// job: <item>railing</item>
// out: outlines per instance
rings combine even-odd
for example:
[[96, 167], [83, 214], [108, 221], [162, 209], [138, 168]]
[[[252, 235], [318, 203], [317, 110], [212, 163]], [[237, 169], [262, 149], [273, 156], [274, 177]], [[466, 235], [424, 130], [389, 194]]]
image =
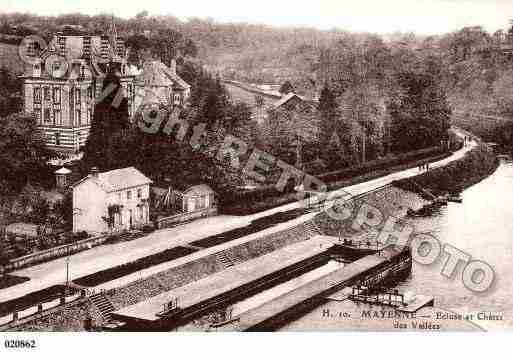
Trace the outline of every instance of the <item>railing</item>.
[[104, 235], [85, 239], [73, 243], [59, 246], [40, 251], [20, 257], [12, 259], [6, 264], [0, 267], [0, 274], [2, 271], [2, 267], [4, 273], [20, 269], [26, 266], [35, 264], [72, 254], [97, 246], [103, 243], [107, 240], [108, 236]]
[[194, 219], [215, 215], [217, 214], [217, 207], [211, 207], [200, 210], [196, 211], [187, 213], [182, 213], [174, 215], [169, 217], [161, 218], [156, 221], [158, 229], [164, 228], [176, 225], [181, 223], [190, 221]]
[[21, 320], [31, 317], [36, 314], [43, 314], [43, 312], [56, 308], [67, 303], [70, 303], [85, 297], [85, 291], [80, 291], [82, 292], [72, 294], [67, 296], [63, 296], [59, 298], [56, 298], [46, 302], [39, 303], [33, 306], [18, 311], [14, 311], [7, 315], [0, 317], [0, 328], [3, 326], [17, 324]]

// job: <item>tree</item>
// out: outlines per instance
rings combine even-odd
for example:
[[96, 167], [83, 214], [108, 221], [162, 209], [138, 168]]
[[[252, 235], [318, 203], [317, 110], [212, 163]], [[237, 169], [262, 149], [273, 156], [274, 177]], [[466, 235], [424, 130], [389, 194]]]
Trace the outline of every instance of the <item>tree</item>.
[[4, 182], [9, 184], [13, 190], [18, 191], [29, 181], [36, 183], [45, 183], [51, 172], [47, 162], [53, 155], [53, 152], [46, 148], [44, 139], [42, 134], [38, 128], [36, 118], [29, 114], [17, 113], [4, 117], [0, 117], [0, 166], [2, 169], [0, 172], [0, 182]]
[[335, 96], [331, 90], [328, 85], [325, 85], [321, 91], [319, 99], [319, 103], [317, 108], [320, 119], [320, 125], [321, 127], [319, 140], [322, 146], [328, 144], [334, 132], [337, 133], [338, 131], [337, 124], [337, 120], [339, 116], [339, 110], [337, 101]]
[[508, 33], [507, 38], [508, 36], [508, 42], [511, 44], [513, 44], [513, 20], [510, 20], [510, 25], [511, 23], [509, 30], [508, 28]]
[[391, 98], [388, 108], [391, 119], [391, 131], [392, 151], [403, 152], [439, 145], [441, 140], [447, 139], [447, 131], [450, 127], [449, 120], [452, 112], [447, 100], [445, 92], [438, 82], [437, 78], [427, 73], [404, 72], [397, 75], [399, 89]]
[[286, 95], [290, 93], [295, 91], [295, 90], [291, 83], [287, 79], [281, 86], [279, 90], [279, 91], [282, 95]]
[[65, 230], [72, 230], [73, 222], [73, 197], [71, 191], [67, 191], [62, 199], [56, 202], [53, 207], [53, 212], [56, 219], [57, 224], [62, 224]]
[[96, 166], [103, 170], [109, 169], [106, 152], [108, 149], [109, 139], [117, 132], [129, 128], [128, 102], [124, 91], [120, 83], [119, 74], [115, 66], [111, 63], [109, 67], [109, 71], [103, 82], [101, 100], [96, 104], [95, 108], [89, 137], [84, 150], [83, 164], [88, 167], [81, 169], [86, 173], [91, 167]]
[[0, 68], [0, 117], [4, 117], [8, 115], [22, 110], [22, 84], [20, 79], [15, 76], [8, 70], [4, 68]]

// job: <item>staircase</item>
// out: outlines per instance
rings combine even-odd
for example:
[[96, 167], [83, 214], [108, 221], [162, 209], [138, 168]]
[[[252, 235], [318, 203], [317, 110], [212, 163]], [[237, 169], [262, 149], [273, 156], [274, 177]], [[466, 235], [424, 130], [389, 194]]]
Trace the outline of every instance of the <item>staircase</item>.
[[111, 320], [111, 314], [115, 309], [115, 308], [112, 304], [102, 293], [98, 293], [91, 296], [89, 298], [92, 304], [97, 308], [101, 315], [104, 321], [107, 322]]
[[218, 260], [222, 263], [225, 268], [228, 268], [235, 265], [234, 261], [230, 258], [226, 251], [221, 251], [216, 254]]
[[302, 235], [306, 235], [309, 238], [311, 238], [317, 235], [318, 235], [322, 234], [312, 220], [311, 220], [304, 223], [303, 224], [304, 227], [302, 229], [303, 232]]

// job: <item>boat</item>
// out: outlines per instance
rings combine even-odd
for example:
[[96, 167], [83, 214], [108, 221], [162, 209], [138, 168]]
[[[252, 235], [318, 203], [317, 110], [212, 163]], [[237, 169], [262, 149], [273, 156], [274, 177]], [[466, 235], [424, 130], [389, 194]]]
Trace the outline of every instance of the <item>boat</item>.
[[454, 194], [456, 195], [449, 195], [448, 197], [448, 201], [458, 203], [462, 203], [463, 200], [462, 199], [460, 195], [458, 194]]

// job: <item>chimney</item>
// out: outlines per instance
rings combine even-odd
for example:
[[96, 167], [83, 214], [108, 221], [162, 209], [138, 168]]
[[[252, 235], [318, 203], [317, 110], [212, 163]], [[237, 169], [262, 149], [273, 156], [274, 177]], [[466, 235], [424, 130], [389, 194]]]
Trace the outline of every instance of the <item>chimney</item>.
[[92, 177], [97, 178], [98, 178], [99, 174], [99, 170], [98, 167], [95, 166], [91, 168], [90, 173]]
[[176, 75], [176, 60], [173, 58], [171, 61], [170, 68], [172, 73]]

